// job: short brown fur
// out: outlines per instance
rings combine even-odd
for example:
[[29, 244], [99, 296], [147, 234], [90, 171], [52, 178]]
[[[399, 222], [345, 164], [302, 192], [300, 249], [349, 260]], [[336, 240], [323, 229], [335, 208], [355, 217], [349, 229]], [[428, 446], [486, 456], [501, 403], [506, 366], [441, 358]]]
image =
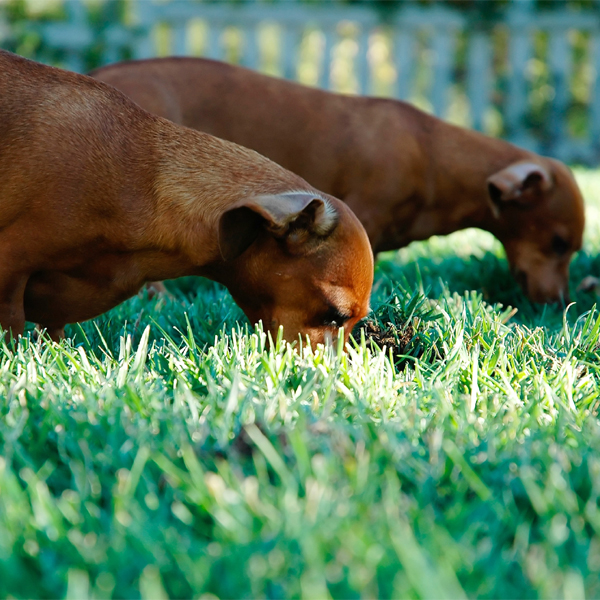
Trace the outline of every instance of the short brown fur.
[[[210, 60], [189, 58], [166, 58], [116, 64], [94, 71], [93, 76], [117, 87], [148, 110], [182, 124], [252, 148], [308, 180], [313, 185], [345, 201], [364, 224], [375, 252], [402, 247], [410, 242], [472, 226], [492, 232], [504, 245], [513, 271], [527, 294], [535, 301], [560, 301], [568, 297], [568, 266], [573, 253], [580, 248], [584, 223], [583, 199], [570, 171], [560, 162], [528, 152], [506, 142], [453, 126], [399, 101], [332, 94]], [[512, 190], [503, 188], [518, 175], [520, 179]]]
[[[304, 180], [253, 151], [173, 123], [145, 112], [115, 89], [90, 78], [45, 66], [0, 50], [0, 254], [0, 324], [15, 336], [23, 332], [25, 318], [44, 326], [55, 339], [61, 336], [66, 323], [93, 318], [135, 293], [147, 281], [187, 275], [204, 275], [225, 284], [253, 323], [260, 319], [273, 334], [282, 324], [288, 340], [307, 334], [314, 343], [336, 334], [342, 319], [329, 317], [334, 309], [343, 314], [346, 333], [367, 312], [372, 276], [372, 255], [364, 229], [346, 205], [313, 189]], [[235, 218], [241, 211], [252, 218]]]

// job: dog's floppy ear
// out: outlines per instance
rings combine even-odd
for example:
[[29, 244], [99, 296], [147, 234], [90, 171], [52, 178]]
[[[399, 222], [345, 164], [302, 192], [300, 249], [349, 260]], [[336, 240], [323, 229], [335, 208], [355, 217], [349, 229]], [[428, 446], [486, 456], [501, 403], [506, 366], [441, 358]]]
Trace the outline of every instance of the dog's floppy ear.
[[337, 224], [338, 215], [329, 201], [308, 192], [294, 192], [254, 197], [237, 203], [222, 215], [219, 224], [219, 244], [221, 254], [224, 260], [233, 260], [242, 254], [257, 238], [263, 227], [275, 237], [286, 240], [289, 245], [297, 245], [315, 237], [324, 237], [330, 234]]
[[489, 177], [487, 181], [488, 192], [495, 218], [500, 217], [500, 211], [504, 202], [515, 202], [524, 206], [540, 198], [544, 192], [548, 191], [552, 186], [552, 178], [546, 169], [540, 165], [530, 162], [519, 162], [511, 165]]

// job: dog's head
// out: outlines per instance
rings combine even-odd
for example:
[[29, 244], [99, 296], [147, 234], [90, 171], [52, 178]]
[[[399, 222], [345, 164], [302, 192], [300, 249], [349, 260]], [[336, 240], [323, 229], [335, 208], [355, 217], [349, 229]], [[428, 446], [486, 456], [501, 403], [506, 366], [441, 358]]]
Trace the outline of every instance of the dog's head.
[[585, 217], [583, 198], [571, 172], [565, 165], [555, 160], [540, 157], [539, 161], [526, 161], [515, 163], [489, 177], [487, 183], [489, 198], [495, 222], [490, 229], [503, 244], [514, 275], [528, 297], [535, 302], [567, 302], [569, 297], [568, 279], [570, 261], [574, 253], [581, 248]]
[[266, 329], [275, 334], [282, 325], [285, 339], [292, 341], [308, 335], [313, 344], [337, 339], [339, 329], [343, 326], [346, 342], [354, 324], [367, 314], [373, 277], [373, 255], [366, 232], [352, 211], [341, 202], [333, 198], [305, 191], [250, 198], [237, 203], [221, 216], [219, 228], [219, 243], [223, 262], [221, 267], [227, 275], [221, 279], [253, 324], [261, 319]]

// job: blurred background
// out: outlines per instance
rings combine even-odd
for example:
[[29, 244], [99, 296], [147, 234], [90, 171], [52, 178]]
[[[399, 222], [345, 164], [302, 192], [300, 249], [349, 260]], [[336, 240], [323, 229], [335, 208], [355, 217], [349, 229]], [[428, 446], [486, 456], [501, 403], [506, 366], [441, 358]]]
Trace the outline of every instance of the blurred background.
[[269, 0], [235, 0], [215, 2], [187, 0], [0, 0], [0, 46], [27, 57], [80, 72], [118, 60], [170, 55], [204, 56], [239, 64], [270, 74], [337, 91], [400, 98], [457, 124], [472, 127], [573, 164], [597, 166], [600, 161], [600, 92], [596, 78], [600, 67], [600, 1], [470, 0], [421, 1], [395, 0], [332, 1]]

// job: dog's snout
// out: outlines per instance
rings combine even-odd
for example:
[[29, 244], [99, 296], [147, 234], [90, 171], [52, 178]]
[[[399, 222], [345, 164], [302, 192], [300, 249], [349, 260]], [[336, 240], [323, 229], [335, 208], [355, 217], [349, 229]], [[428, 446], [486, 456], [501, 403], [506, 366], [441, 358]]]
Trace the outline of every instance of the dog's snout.
[[545, 268], [541, 267], [537, 269], [533, 268], [528, 270], [515, 266], [512, 270], [513, 275], [526, 296], [535, 303], [552, 304], [562, 307], [566, 307], [570, 304], [571, 300], [568, 283], [568, 275], [553, 269]]
[[564, 308], [570, 304], [571, 299], [568, 286], [558, 286], [556, 287], [540, 285], [536, 285], [538, 282], [534, 279], [525, 277], [527, 287], [523, 286], [523, 290], [533, 302], [545, 304], [553, 304], [560, 308]]

